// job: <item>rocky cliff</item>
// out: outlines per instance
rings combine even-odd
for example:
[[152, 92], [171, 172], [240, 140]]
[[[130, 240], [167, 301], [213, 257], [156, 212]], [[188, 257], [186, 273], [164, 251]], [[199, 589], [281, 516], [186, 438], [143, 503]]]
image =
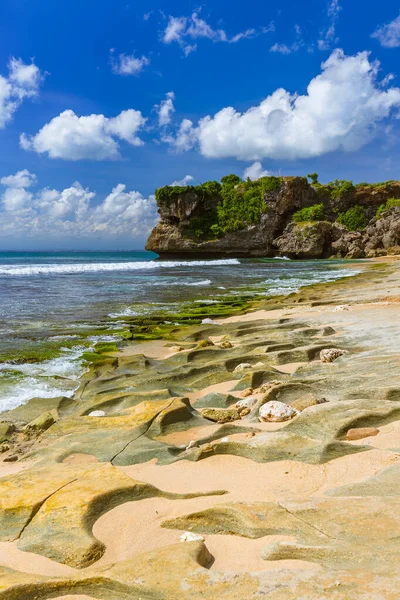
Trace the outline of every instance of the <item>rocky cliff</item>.
[[146, 247], [163, 257], [220, 256], [251, 257], [285, 255], [291, 258], [327, 258], [333, 256], [353, 258], [383, 255], [400, 245], [400, 182], [393, 181], [376, 184], [359, 184], [355, 186], [350, 182], [337, 180], [327, 185], [321, 185], [317, 180], [317, 174], [312, 174], [310, 184], [306, 177], [265, 177], [255, 181], [242, 181], [239, 177], [232, 175], [222, 178], [221, 182], [208, 182], [199, 186], [173, 187], [167, 186], [156, 191], [160, 220], [149, 236]]

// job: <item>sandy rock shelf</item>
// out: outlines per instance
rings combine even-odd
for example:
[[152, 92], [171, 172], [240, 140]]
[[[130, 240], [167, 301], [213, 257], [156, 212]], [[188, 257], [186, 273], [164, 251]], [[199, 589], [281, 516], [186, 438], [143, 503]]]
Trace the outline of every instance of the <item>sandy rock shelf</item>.
[[[68, 410], [51, 412], [54, 423], [37, 415], [37, 405], [16, 408], [14, 433], [3, 427], [10, 448], [0, 456], [18, 455], [16, 462], [0, 462], [0, 598], [6, 600], [124, 600], [128, 598], [159, 599], [222, 599], [323, 600], [374, 599], [397, 600], [400, 581], [397, 564], [400, 558], [400, 305], [399, 300], [400, 262], [380, 262], [354, 279], [310, 287], [284, 300], [272, 311], [267, 304], [256, 311], [214, 323], [183, 328], [176, 346], [159, 340], [127, 346], [111, 366], [98, 367], [86, 376]], [[260, 409], [269, 402], [291, 407], [289, 420], [262, 423]], [[341, 350], [332, 362], [322, 362], [320, 353], [333, 348]], [[179, 541], [186, 531], [202, 535], [204, 541]], [[202, 340], [218, 340], [229, 337], [226, 347], [198, 343]], [[47, 427], [22, 429], [33, 418]], [[12, 410], [6, 420], [13, 422]]]

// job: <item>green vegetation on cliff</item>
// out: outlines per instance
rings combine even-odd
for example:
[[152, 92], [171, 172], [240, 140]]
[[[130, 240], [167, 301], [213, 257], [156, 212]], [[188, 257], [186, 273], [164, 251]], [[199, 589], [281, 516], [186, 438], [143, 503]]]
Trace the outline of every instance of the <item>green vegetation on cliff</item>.
[[297, 223], [321, 221], [325, 219], [324, 208], [324, 204], [319, 204], [313, 205], [309, 207], [305, 207], [294, 213], [293, 217], [293, 221]]
[[395, 207], [400, 207], [400, 199], [392, 198], [390, 198], [385, 204], [381, 204], [378, 209], [376, 214], [376, 218], [380, 218], [383, 212], [384, 212], [390, 208]]
[[359, 205], [357, 205], [338, 215], [337, 222], [343, 225], [350, 231], [357, 231], [361, 230], [367, 226], [368, 221], [365, 208]]
[[211, 181], [195, 186], [165, 186], [156, 190], [155, 197], [158, 205], [169, 204], [186, 194], [194, 194], [202, 199], [204, 206], [208, 200], [213, 208], [204, 211], [202, 215], [191, 218], [189, 228], [190, 232], [200, 239], [217, 238], [227, 233], [241, 229], [248, 225], [259, 223], [262, 215], [268, 211], [268, 206], [265, 199], [267, 193], [276, 191], [281, 187], [283, 179], [279, 177], [263, 177], [255, 181], [249, 180], [245, 181], [236, 175], [232, 174], [222, 178], [220, 183], [216, 181]]
[[[399, 205], [400, 183], [395, 181], [380, 182], [373, 184], [361, 183], [354, 185], [352, 181], [337, 179], [322, 185], [318, 180], [318, 173], [312, 173], [307, 176], [310, 181], [307, 188], [307, 178], [277, 177], [273, 176], [263, 177], [255, 181], [249, 179], [245, 180], [234, 174], [222, 177], [220, 182], [210, 181], [193, 186], [165, 186], [157, 189], [155, 195], [158, 206], [166, 209], [166, 219], [176, 219], [185, 235], [197, 242], [215, 240], [225, 235], [260, 223], [263, 215], [271, 214], [271, 222], [274, 222], [274, 209], [276, 202], [282, 201], [285, 213], [285, 225], [292, 220], [296, 223], [311, 223], [325, 220], [342, 224], [350, 231], [363, 230], [371, 217], [370, 201], [378, 219], [387, 208]], [[289, 183], [294, 180], [304, 180], [306, 187], [294, 189]], [[376, 212], [376, 197], [384, 201], [389, 198]], [[185, 201], [190, 210], [185, 213]], [[263, 220], [268, 226], [268, 218]], [[284, 214], [278, 211], [279, 218]]]

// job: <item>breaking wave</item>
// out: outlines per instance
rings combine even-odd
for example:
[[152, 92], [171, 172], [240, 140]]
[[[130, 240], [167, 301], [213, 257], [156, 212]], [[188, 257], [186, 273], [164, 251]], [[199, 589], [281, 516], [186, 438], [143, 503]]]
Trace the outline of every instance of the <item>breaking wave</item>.
[[23, 266], [14, 266], [4, 265], [0, 266], [0, 275], [17, 276], [25, 276], [63, 274], [83, 273], [115, 271], [134, 271], [160, 269], [164, 268], [216, 266], [233, 265], [240, 264], [239, 259], [221, 259], [217, 260], [179, 261], [154, 261], [132, 262], [99, 263], [55, 264], [35, 264]]

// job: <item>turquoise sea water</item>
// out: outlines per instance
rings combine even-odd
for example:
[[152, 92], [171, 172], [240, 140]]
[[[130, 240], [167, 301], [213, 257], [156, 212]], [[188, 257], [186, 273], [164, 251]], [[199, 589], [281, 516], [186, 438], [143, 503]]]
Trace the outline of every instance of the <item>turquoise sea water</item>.
[[[91, 331], [90, 342], [118, 340], [124, 316], [144, 314], [162, 309], [177, 310], [180, 302], [204, 299], [212, 303], [222, 296], [240, 293], [250, 288], [254, 294], [269, 296], [296, 291], [302, 286], [322, 281], [329, 281], [354, 274], [354, 270], [344, 269], [342, 261], [294, 261], [275, 259], [237, 259], [160, 261], [155, 254], [147, 252], [62, 252], [48, 253], [0, 252], [0, 411], [15, 407], [34, 397], [53, 397], [61, 395], [72, 395], [77, 386], [77, 379], [84, 373], [82, 334]], [[56, 356], [39, 361], [33, 357], [38, 350], [45, 349], [50, 345], [57, 348]]]

